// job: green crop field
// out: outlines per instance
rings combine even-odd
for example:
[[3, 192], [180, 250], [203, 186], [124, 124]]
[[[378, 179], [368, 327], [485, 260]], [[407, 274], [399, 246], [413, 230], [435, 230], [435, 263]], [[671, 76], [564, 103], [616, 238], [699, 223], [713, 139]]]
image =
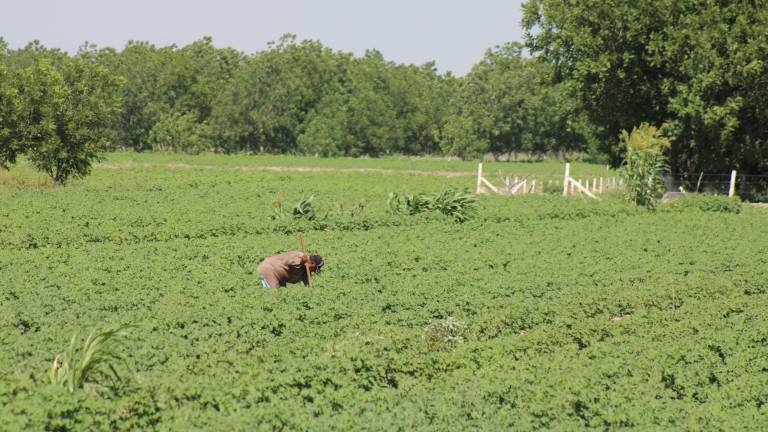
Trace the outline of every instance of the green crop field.
[[[87, 178], [56, 188], [22, 164], [0, 178], [0, 430], [246, 430], [617, 430], [768, 430], [768, 211], [724, 200], [700, 200], [663, 206], [654, 213], [627, 205], [614, 195], [599, 201], [553, 195], [477, 197], [477, 214], [464, 224], [433, 210], [413, 215], [388, 211], [389, 192], [418, 194], [474, 188], [474, 162], [396, 158], [366, 160], [206, 155], [192, 156], [114, 153]], [[53, 358], [66, 350], [73, 335], [131, 324], [122, 349], [132, 374], [108, 391], [68, 390], [49, 381]], [[327, 264], [311, 289], [298, 285], [268, 290], [261, 288], [255, 266], [268, 255], [296, 248], [302, 231], [310, 252], [324, 255]], [[487, 163], [488, 173], [562, 177], [562, 163]], [[290, 210], [298, 200], [313, 194], [314, 220], [295, 219]], [[573, 170], [586, 176], [605, 176], [605, 166], [574, 163]]]

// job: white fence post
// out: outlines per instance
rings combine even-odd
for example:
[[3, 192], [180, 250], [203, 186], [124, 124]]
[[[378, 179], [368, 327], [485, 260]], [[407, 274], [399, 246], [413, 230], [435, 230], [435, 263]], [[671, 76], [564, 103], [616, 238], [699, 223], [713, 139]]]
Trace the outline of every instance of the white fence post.
[[733, 197], [735, 194], [736, 171], [737, 170], [732, 170], [730, 180], [728, 197]]
[[568, 193], [568, 179], [570, 176], [570, 163], [566, 163], [565, 168], [565, 170], [563, 180], [563, 191], [562, 195], [567, 197]]
[[482, 182], [481, 184], [482, 178], [482, 162], [478, 164], [477, 180], [476, 191], [477, 195], [482, 193]]

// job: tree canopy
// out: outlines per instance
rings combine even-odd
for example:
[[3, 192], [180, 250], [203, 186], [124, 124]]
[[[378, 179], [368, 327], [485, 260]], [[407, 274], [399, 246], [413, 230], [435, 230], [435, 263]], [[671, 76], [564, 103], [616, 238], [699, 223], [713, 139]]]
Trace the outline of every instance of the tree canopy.
[[599, 1], [528, 0], [524, 5], [524, 25], [527, 30], [526, 44], [538, 60], [554, 66], [556, 76], [583, 105], [589, 118], [599, 128], [601, 148], [617, 164], [623, 156], [616, 135], [643, 122], [659, 125], [667, 124], [667, 132], [672, 140], [670, 162], [674, 172], [717, 171], [737, 168], [745, 172], [765, 171], [768, 167], [768, 110], [765, 105], [768, 95], [768, 44], [764, 41], [768, 30], [768, 5], [765, 1], [665, 0], [638, 2], [627, 0]]
[[[24, 153], [53, 176], [82, 175], [101, 150], [130, 149], [140, 151], [291, 153], [325, 155], [445, 154], [464, 158], [525, 154], [531, 157], [579, 152], [620, 166], [626, 151], [618, 135], [644, 123], [660, 128], [672, 144], [667, 153], [672, 171], [681, 175], [737, 169], [744, 173], [768, 172], [768, 43], [768, 4], [764, 2], [703, 0], [608, 1], [528, 0], [523, 4], [525, 43], [511, 42], [490, 48], [466, 76], [439, 73], [434, 62], [410, 66], [389, 61], [376, 49], [357, 56], [287, 34], [253, 55], [215, 46], [208, 36], [185, 46], [158, 47], [148, 42], [131, 41], [121, 50], [84, 44], [74, 56], [34, 41], [14, 51], [0, 38], [0, 166], [7, 167]], [[50, 160], [70, 159], [71, 171], [55, 168]]]

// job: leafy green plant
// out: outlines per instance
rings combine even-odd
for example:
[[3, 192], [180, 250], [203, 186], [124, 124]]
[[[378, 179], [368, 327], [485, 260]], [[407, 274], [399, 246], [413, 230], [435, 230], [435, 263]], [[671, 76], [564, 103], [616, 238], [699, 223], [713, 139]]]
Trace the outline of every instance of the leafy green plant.
[[476, 202], [474, 196], [465, 191], [457, 191], [445, 190], [431, 195], [423, 194], [400, 194], [396, 192], [390, 192], [387, 202], [390, 212], [395, 213], [403, 213], [413, 215], [430, 211], [436, 211], [448, 216], [452, 217], [458, 222], [464, 222], [472, 218], [476, 213]]
[[625, 182], [625, 197], [628, 202], [654, 209], [658, 201], [664, 191], [663, 174], [667, 167], [667, 159], [662, 152], [671, 146], [669, 139], [662, 136], [663, 128], [657, 128], [646, 123], [642, 123], [639, 127], [633, 128], [632, 132], [622, 131], [620, 139], [626, 150], [625, 158], [621, 172]]
[[708, 212], [713, 212], [732, 213], [737, 214], [741, 212], [742, 208], [742, 201], [737, 197], [732, 197], [698, 194], [684, 197], [668, 203], [664, 204], [664, 208], [670, 210], [683, 212], [692, 209]]
[[431, 205], [430, 198], [424, 194], [402, 194], [395, 192], [390, 192], [387, 202], [391, 213], [404, 213], [412, 215], [417, 214], [431, 210]]
[[313, 204], [314, 199], [314, 195], [307, 196], [302, 196], [298, 202], [297, 202], [292, 210], [292, 214], [295, 219], [304, 219], [312, 221], [316, 219], [316, 211]]
[[465, 191], [454, 191], [444, 190], [432, 196], [430, 200], [431, 208], [447, 216], [453, 217], [458, 222], [464, 222], [472, 218], [476, 213], [476, 201], [473, 195]]
[[83, 343], [82, 348], [78, 348], [79, 337], [76, 333], [72, 338], [66, 351], [56, 356], [52, 364], [49, 376], [51, 383], [67, 388], [71, 392], [83, 388], [88, 392], [97, 393], [113, 388], [118, 384], [124, 382], [127, 372], [121, 374], [120, 370], [130, 371], [126, 356], [122, 352], [124, 348], [121, 339], [125, 337], [130, 326], [125, 325], [102, 331], [92, 331]]

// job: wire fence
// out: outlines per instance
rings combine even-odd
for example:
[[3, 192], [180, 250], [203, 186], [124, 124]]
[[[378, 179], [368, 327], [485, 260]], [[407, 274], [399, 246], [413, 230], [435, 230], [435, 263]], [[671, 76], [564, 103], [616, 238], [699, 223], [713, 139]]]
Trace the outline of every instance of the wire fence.
[[[699, 193], [717, 195], [729, 195], [731, 184], [731, 172], [727, 173], [707, 173], [676, 175], [667, 174], [664, 178], [665, 192], [674, 192]], [[523, 193], [556, 193], [563, 189], [563, 175], [552, 173], [531, 174], [527, 175], [518, 173], [514, 175], [506, 173], [500, 170], [495, 170], [485, 174], [488, 178], [501, 188], [508, 190], [520, 181], [527, 180], [528, 186], [522, 189]], [[768, 174], [736, 174], [734, 185], [734, 194], [748, 201], [768, 202]], [[571, 174], [575, 182], [583, 185], [590, 191], [601, 193], [621, 189], [623, 182], [619, 172], [606, 169], [603, 175], [575, 173]], [[535, 182], [534, 189], [529, 185]]]

